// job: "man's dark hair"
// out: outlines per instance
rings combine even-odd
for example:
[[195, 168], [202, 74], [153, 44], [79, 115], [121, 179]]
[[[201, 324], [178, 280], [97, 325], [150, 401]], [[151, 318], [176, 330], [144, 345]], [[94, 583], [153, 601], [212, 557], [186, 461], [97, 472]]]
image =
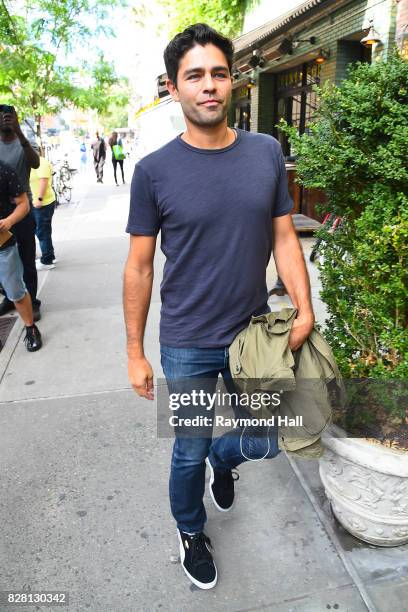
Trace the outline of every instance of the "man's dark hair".
[[204, 23], [198, 23], [188, 27], [182, 32], [177, 34], [170, 42], [167, 46], [164, 52], [164, 58], [168, 79], [172, 81], [176, 86], [177, 82], [177, 75], [180, 61], [187, 51], [198, 45], [204, 46], [208, 44], [212, 44], [220, 49], [224, 54], [226, 58], [230, 72], [232, 71], [233, 53], [234, 51], [232, 41]]

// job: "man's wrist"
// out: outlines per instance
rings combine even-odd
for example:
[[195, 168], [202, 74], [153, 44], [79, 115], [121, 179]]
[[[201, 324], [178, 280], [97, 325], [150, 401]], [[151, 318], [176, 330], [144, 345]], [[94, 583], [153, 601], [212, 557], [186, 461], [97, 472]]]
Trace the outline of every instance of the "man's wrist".
[[308, 309], [306, 310], [298, 310], [297, 316], [296, 318], [306, 323], [314, 324], [315, 320], [315, 316], [313, 310]]
[[17, 135], [19, 139], [20, 143], [23, 148], [30, 146], [30, 144], [28, 140], [24, 135], [22, 132], [17, 132]]
[[131, 359], [144, 359], [145, 357], [143, 347], [140, 347], [128, 346], [127, 350], [128, 358]]

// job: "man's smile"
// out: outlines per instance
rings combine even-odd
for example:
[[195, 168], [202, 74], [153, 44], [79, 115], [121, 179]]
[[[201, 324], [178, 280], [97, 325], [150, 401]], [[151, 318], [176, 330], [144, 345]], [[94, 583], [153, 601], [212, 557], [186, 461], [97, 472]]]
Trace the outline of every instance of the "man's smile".
[[199, 103], [200, 105], [209, 106], [215, 106], [221, 103], [221, 101], [214, 99], [210, 99], [203, 102]]

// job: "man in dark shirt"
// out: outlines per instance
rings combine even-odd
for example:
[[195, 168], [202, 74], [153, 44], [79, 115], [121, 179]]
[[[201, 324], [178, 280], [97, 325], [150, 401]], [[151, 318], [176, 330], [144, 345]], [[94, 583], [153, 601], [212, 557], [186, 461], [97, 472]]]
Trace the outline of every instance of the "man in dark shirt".
[[[38, 278], [35, 260], [36, 249], [35, 238], [35, 221], [31, 211], [32, 197], [29, 182], [31, 168], [38, 168], [40, 163], [38, 152], [33, 148], [35, 143], [30, 143], [22, 132], [15, 109], [11, 106], [12, 112], [0, 111], [0, 161], [10, 166], [16, 172], [23, 192], [27, 193], [30, 205], [30, 210], [23, 220], [15, 226], [14, 231], [20, 256], [24, 269], [24, 280], [31, 297], [36, 322], [41, 318], [40, 311], [41, 301], [37, 298]], [[15, 308], [10, 296], [6, 296], [0, 305], [0, 317]]]
[[[302, 251], [290, 215], [293, 204], [288, 194], [286, 171], [280, 144], [271, 136], [227, 127], [227, 114], [232, 92], [231, 74], [233, 51], [232, 42], [202, 23], [180, 33], [169, 43], [164, 55], [168, 77], [167, 86], [174, 100], [181, 104], [187, 128], [186, 132], [137, 163], [132, 181], [130, 209], [127, 230], [131, 235], [124, 281], [124, 308], [126, 321], [129, 377], [134, 390], [141, 396], [153, 401], [153, 371], [144, 353], [143, 338], [152, 289], [153, 263], [157, 234], [161, 230], [161, 248], [166, 257], [161, 293], [162, 302], [160, 332], [161, 362], [169, 390], [180, 389], [177, 381], [199, 381], [207, 393], [214, 393], [220, 373], [227, 388], [233, 392], [228, 350], [237, 333], [247, 326], [252, 316], [267, 313], [266, 267], [273, 252], [278, 271], [298, 312], [290, 337], [290, 349], [297, 350], [313, 330], [314, 318], [311, 302], [310, 285]], [[203, 531], [206, 517], [203, 501], [206, 462], [210, 472], [210, 495], [220, 511], [230, 510], [234, 500], [234, 468], [247, 459], [272, 458], [279, 453], [276, 428], [267, 428], [262, 437], [251, 437], [244, 427], [238, 436], [227, 435], [211, 440], [211, 435], [176, 435], [171, 463], [170, 500], [172, 513], [177, 523], [182, 567], [192, 582], [200, 588], [209, 589], [217, 583], [217, 571], [209, 547], [210, 541]], [[213, 408], [205, 414], [212, 417]]]
[[25, 324], [26, 328], [25, 340], [27, 351], [32, 352], [39, 350], [42, 345], [41, 335], [37, 327], [34, 323], [32, 305], [30, 295], [26, 288], [23, 278], [23, 267], [12, 230], [16, 223], [20, 222], [30, 212], [30, 207], [27, 195], [20, 186], [17, 175], [10, 166], [0, 162], [0, 281], [7, 294], [14, 304]]
[[94, 166], [97, 178], [97, 182], [103, 183], [103, 168], [105, 163], [106, 157], [106, 145], [104, 139], [100, 137], [99, 133], [97, 131], [96, 136], [96, 141], [91, 145], [92, 151], [93, 149]]

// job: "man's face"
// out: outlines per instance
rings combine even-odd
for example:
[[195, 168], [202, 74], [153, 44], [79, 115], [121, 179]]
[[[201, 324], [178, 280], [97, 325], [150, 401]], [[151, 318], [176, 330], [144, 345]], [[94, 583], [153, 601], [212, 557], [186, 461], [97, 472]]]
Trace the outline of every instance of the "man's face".
[[211, 44], [203, 46], [197, 44], [185, 54], [180, 61], [177, 79], [177, 88], [171, 81], [167, 82], [168, 88], [174, 100], [180, 102], [184, 114], [189, 121], [197, 126], [208, 127], [215, 126], [223, 122], [227, 114], [232, 92], [232, 82], [226, 58], [219, 48]]
[[0, 132], [4, 134], [10, 134], [14, 131], [12, 122], [13, 120], [13, 114], [11, 113], [0, 112]]

